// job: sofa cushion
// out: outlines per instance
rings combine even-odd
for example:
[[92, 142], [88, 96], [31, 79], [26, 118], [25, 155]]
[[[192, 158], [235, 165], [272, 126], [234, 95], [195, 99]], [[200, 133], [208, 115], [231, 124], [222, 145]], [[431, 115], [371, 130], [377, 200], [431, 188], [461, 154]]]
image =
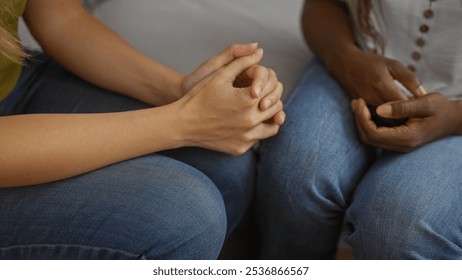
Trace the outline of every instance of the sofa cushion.
[[[300, 29], [299, 20], [303, 0], [281, 1], [277, 0], [156, 0], [83, 0], [84, 4], [90, 9], [92, 13], [140, 50], [157, 60], [184, 73], [189, 73], [209, 57], [219, 52], [232, 43], [242, 43], [257, 42], [266, 51], [262, 64], [274, 68], [285, 87], [285, 95], [292, 90], [298, 78], [300, 72], [309, 59], [311, 55], [303, 40]], [[27, 46], [34, 48], [39, 48], [22, 24], [20, 28], [21, 37]]]
[[123, 37], [145, 53], [163, 63], [187, 74], [209, 57], [219, 52], [230, 44], [239, 43], [257, 42], [265, 51], [265, 56], [262, 63], [276, 70], [279, 78], [284, 83], [286, 95], [294, 87], [300, 72], [310, 58], [310, 53], [303, 40], [300, 28], [300, 16], [303, 0], [282, 1], [278, 0], [160, 0], [114, 0], [104, 1], [96, 8], [93, 13]]

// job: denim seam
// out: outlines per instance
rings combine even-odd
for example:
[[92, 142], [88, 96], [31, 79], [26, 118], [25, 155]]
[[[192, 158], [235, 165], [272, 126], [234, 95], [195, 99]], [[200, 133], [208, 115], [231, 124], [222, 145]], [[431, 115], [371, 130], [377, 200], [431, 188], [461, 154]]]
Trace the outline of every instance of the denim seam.
[[147, 260], [143, 254], [137, 255], [139, 254], [135, 254], [122, 250], [121, 250], [105, 247], [97, 247], [88, 245], [70, 244], [32, 244], [30, 245], [19, 245], [3, 247], [0, 247], [0, 251], [15, 249], [28, 248], [34, 248], [47, 247], [51, 248], [56, 247], [71, 248], [75, 247], [85, 249], [102, 250], [106, 250], [109, 252], [113, 253], [117, 253], [125, 255], [129, 257], [143, 260]]

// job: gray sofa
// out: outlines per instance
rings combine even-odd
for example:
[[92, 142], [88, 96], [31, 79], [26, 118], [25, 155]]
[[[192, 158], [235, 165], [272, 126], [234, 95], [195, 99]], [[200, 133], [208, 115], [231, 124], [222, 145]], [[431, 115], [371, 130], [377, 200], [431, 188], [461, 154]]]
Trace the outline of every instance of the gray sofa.
[[[303, 0], [234, 0], [230, 1], [222, 0], [82, 0], [96, 17], [100, 19], [136, 47], [157, 60], [184, 73], [188, 73], [209, 57], [219, 52], [231, 43], [238, 43], [257, 42], [265, 51], [265, 56], [262, 64], [274, 68], [284, 85], [286, 95], [295, 86], [299, 73], [310, 58], [310, 54], [303, 40], [300, 29], [299, 20]], [[25, 27], [20, 25], [20, 34], [24, 42], [33, 48], [38, 48], [37, 44], [32, 40]]]

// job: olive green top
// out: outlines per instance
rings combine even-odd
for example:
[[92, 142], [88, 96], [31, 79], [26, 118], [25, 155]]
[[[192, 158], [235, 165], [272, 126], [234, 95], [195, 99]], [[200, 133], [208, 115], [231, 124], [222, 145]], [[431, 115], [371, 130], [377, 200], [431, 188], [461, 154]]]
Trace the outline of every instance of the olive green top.
[[[0, 0], [0, 25], [12, 34], [16, 38], [18, 38], [18, 25], [19, 17], [23, 14], [26, 4], [27, 0]], [[14, 87], [19, 77], [22, 68], [22, 64], [12, 61], [3, 55], [0, 54], [0, 101], [4, 99]]]

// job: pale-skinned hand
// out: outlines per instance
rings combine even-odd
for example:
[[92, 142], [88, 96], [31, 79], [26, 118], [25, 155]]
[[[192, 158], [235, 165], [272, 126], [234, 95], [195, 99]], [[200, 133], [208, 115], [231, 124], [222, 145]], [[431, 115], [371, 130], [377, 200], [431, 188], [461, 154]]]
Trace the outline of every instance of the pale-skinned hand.
[[[270, 107], [263, 111], [258, 107], [264, 96], [262, 94], [256, 97], [252, 94], [253, 86], [243, 87], [235, 87], [236, 78], [248, 69], [258, 64], [264, 54], [260, 48], [251, 54], [235, 59], [217, 70], [212, 72], [199, 82], [181, 99], [173, 104], [178, 112], [178, 121], [175, 129], [184, 139], [184, 146], [196, 146], [235, 155], [241, 155], [258, 141], [272, 136], [276, 134], [285, 117], [282, 103], [279, 99]], [[278, 82], [275, 88], [265, 96], [279, 96], [282, 92], [282, 85]], [[280, 114], [279, 122], [267, 121]]]
[[[262, 97], [258, 107], [263, 111], [267, 109], [278, 102], [283, 94], [275, 90], [280, 85], [276, 73], [271, 69], [257, 64], [251, 66], [238, 75], [233, 83], [234, 86], [239, 88], [250, 87], [250, 95], [254, 98]], [[190, 74], [185, 76], [182, 82], [182, 88], [183, 94], [187, 92], [196, 84], [206, 77], [235, 60], [241, 57], [250, 55], [256, 52], [259, 44], [255, 43], [245, 45], [235, 44], [230, 46], [217, 55], [210, 58], [202, 64]], [[272, 118], [275, 122], [279, 122], [282, 117], [282, 112], [277, 114]]]

